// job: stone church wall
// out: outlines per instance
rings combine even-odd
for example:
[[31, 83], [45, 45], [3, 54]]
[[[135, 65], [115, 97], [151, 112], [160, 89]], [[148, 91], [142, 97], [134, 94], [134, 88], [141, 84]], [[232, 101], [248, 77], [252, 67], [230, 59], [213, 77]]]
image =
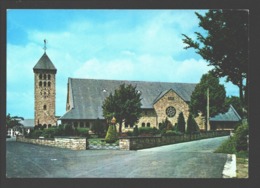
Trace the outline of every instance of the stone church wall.
[[[174, 126], [176, 122], [177, 124], [178, 116], [182, 111], [184, 116], [186, 123], [188, 118], [189, 112], [189, 108], [187, 103], [177, 94], [171, 90], [167, 93], [159, 100], [154, 104], [154, 108], [156, 113], [158, 117], [158, 123], [164, 122], [167, 116], [167, 118]], [[166, 110], [168, 106], [172, 106], [175, 108], [176, 112], [174, 116], [175, 117], [168, 117], [166, 114]]]

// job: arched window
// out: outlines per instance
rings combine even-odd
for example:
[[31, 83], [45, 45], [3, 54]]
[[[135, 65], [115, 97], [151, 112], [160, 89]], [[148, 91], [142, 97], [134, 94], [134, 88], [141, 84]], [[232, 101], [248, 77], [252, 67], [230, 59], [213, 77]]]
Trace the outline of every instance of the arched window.
[[42, 79], [42, 74], [40, 74], [39, 77], [39, 79]]
[[44, 79], [46, 79], [46, 74], [44, 74]]
[[48, 128], [51, 128], [53, 126], [50, 124], [48, 124]]
[[42, 81], [40, 81], [39, 84], [40, 87], [42, 87]]
[[51, 75], [49, 73], [48, 75], [48, 80], [52, 79], [51, 78]]
[[80, 128], [83, 128], [84, 126], [84, 122], [80, 122]]
[[142, 127], [145, 127], [145, 123], [142, 123]]
[[147, 123], [147, 127], [150, 127], [150, 123]]
[[45, 106], [44, 104], [43, 109], [46, 110], [47, 108], [46, 104]]
[[46, 82], [44, 82], [44, 87], [46, 87]]
[[48, 87], [52, 86], [51, 85], [51, 82], [48, 82]]

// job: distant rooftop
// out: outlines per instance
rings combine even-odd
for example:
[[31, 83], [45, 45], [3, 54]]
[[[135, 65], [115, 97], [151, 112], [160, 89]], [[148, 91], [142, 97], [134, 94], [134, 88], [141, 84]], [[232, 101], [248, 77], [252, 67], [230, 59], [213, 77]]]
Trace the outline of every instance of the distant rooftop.
[[221, 122], [219, 121], [233, 122], [237, 122], [242, 120], [242, 119], [236, 111], [232, 105], [230, 105], [229, 110], [225, 113], [221, 113], [215, 116], [210, 118], [210, 121], [214, 121], [217, 122], [215, 121]]

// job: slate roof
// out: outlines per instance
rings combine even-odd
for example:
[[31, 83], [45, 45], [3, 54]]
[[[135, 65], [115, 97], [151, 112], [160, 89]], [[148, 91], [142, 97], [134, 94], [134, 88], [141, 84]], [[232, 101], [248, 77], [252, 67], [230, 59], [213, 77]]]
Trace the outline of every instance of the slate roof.
[[34, 119], [23, 119], [25, 120], [20, 120], [19, 123], [21, 124], [26, 128], [33, 128], [34, 126]]
[[134, 81], [112, 80], [83, 79], [68, 78], [70, 97], [72, 101], [72, 109], [64, 114], [60, 119], [62, 120], [67, 119], [98, 119], [96, 118], [104, 119], [102, 111], [102, 104], [104, 100], [110, 93], [114, 93], [114, 90], [118, 88], [121, 84], [125, 83], [127, 85], [131, 84], [136, 87], [137, 90], [141, 92], [141, 101], [143, 109], [152, 109], [154, 103], [156, 99], [162, 97], [162, 93], [169, 91], [171, 89], [177, 93], [184, 101], [189, 102], [192, 93], [195, 88], [196, 84], [188, 83], [180, 83], [158, 82]]
[[231, 104], [229, 110], [225, 113], [221, 113], [215, 116], [210, 118], [210, 121], [219, 122], [224, 122], [222, 121], [229, 122], [236, 122], [241, 121], [241, 118], [232, 105]]
[[34, 71], [41, 70], [51, 70], [55, 72], [55, 74], [57, 70], [52, 62], [46, 53], [45, 52], [34, 67], [33, 69]]

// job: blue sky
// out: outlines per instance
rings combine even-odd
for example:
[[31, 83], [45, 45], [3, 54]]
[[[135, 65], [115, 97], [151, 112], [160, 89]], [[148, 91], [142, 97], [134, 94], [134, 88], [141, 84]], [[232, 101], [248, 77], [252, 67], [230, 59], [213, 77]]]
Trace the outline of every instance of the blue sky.
[[[7, 11], [7, 113], [24, 117], [25, 118], [34, 118], [34, 79], [33, 68], [44, 52], [43, 47], [45, 38], [47, 41], [47, 53], [57, 69], [56, 82], [56, 115], [62, 115], [65, 113], [66, 101], [66, 89], [68, 77], [79, 78], [130, 80], [173, 82], [198, 83], [202, 75], [208, 72], [212, 67], [207, 66], [207, 64], [193, 49], [185, 50], [182, 40], [182, 33], [195, 38], [194, 31], [203, 32], [198, 26], [199, 21], [194, 13], [196, 11], [204, 15], [206, 10], [89, 10], [39, 10], [35, 9], [31, 10], [18, 10], [12, 9]], [[238, 96], [238, 88], [230, 83], [225, 83], [223, 78], [220, 82], [225, 85], [226, 91], [228, 96]]]

